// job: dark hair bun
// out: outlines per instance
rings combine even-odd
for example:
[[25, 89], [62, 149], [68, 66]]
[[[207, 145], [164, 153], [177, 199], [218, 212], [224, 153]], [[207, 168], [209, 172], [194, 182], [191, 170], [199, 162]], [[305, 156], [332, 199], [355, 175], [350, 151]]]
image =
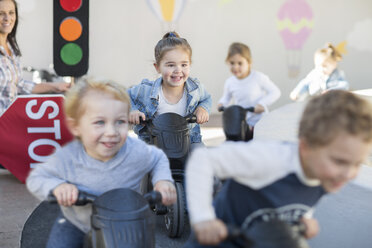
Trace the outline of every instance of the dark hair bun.
[[179, 34], [177, 32], [173, 31], [169, 32], [167, 32], [163, 37], [163, 39], [170, 38], [180, 38]]

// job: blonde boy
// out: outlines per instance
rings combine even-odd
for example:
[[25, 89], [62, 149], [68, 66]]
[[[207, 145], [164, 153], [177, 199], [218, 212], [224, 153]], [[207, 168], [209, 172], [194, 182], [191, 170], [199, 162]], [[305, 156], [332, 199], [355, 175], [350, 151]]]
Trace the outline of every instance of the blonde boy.
[[62, 148], [57, 150], [45, 164], [38, 165], [30, 174], [27, 180], [27, 186], [30, 191], [41, 200], [45, 199], [51, 191], [56, 197], [63, 213], [57, 219], [51, 231], [47, 247], [57, 248], [61, 247], [81, 247], [84, 238], [84, 234], [90, 230], [90, 222], [91, 206], [71, 206], [76, 202], [79, 189], [94, 195], [99, 195], [107, 191], [117, 188], [129, 188], [136, 191], [140, 191], [140, 182], [144, 175], [151, 172], [154, 189], [159, 191], [163, 197], [163, 204], [169, 205], [176, 200], [176, 194], [167, 158], [161, 150], [153, 146], [149, 146], [142, 141], [128, 136], [128, 124], [130, 105], [130, 100], [124, 87], [112, 82], [80, 82], [69, 91], [65, 101], [65, 110], [69, 129], [76, 139]]
[[[266, 221], [272, 218], [279, 218], [291, 223], [302, 220], [307, 227], [305, 237], [310, 238], [318, 233], [317, 220], [303, 217], [308, 216], [312, 208], [324, 194], [338, 190], [357, 175], [361, 164], [367, 157], [372, 146], [372, 107], [367, 101], [349, 92], [336, 90], [313, 98], [306, 106], [299, 126], [299, 142], [295, 143], [280, 141], [270, 141], [254, 140], [248, 143], [227, 143], [217, 148], [197, 150], [192, 155], [188, 163], [186, 175], [187, 195], [191, 224], [199, 243], [191, 241], [185, 247], [204, 247], [200, 244], [220, 245], [217, 247], [236, 247], [229, 241], [222, 242], [227, 236], [226, 223], [248, 228], [258, 222]], [[228, 180], [216, 198], [212, 207], [212, 192], [213, 176]]]

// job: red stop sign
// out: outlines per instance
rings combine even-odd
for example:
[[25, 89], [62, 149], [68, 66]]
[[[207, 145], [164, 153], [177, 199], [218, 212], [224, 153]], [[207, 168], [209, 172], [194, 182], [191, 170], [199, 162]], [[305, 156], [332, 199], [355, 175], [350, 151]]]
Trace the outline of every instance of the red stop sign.
[[64, 95], [26, 95], [24, 96], [19, 96], [4, 113], [0, 117], [0, 164], [6, 168], [22, 182], [24, 183], [31, 168], [35, 167], [39, 163], [44, 162], [48, 159], [49, 155], [55, 151], [55, 149], [72, 140], [73, 136], [66, 127], [63, 106]]

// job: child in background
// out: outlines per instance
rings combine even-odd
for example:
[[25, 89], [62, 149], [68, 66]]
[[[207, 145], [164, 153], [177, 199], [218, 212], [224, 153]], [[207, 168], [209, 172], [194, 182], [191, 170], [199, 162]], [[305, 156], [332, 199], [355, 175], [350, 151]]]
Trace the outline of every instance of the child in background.
[[[267, 221], [272, 218], [278, 218], [291, 223], [303, 221], [306, 227], [305, 237], [310, 238], [318, 234], [318, 225], [316, 220], [311, 217], [312, 208], [325, 193], [337, 191], [348, 182], [356, 177], [361, 163], [367, 158], [372, 146], [372, 107], [369, 102], [350, 92], [338, 90], [334, 90], [313, 98], [307, 105], [301, 119], [299, 129], [299, 142], [253, 140], [247, 143], [226, 143], [217, 148], [196, 150], [191, 156], [187, 165], [186, 176], [187, 196], [191, 225], [200, 244], [220, 245], [217, 247], [244, 247], [234, 246], [232, 240], [223, 242], [227, 234], [226, 224], [230, 224], [244, 228], [248, 228], [258, 222]], [[216, 197], [212, 206], [212, 189], [213, 175], [227, 180], [222, 189]], [[204, 247], [192, 240], [184, 247]], [[242, 240], [234, 240], [235, 244], [239, 244]]]
[[314, 57], [314, 62], [315, 68], [302, 80], [298, 84], [292, 91], [290, 94], [290, 98], [294, 101], [301, 101], [305, 99], [309, 96], [317, 95], [325, 92], [329, 90], [339, 89], [340, 90], [349, 90], [349, 83], [345, 79], [345, 73], [337, 68], [338, 62], [342, 60], [342, 55], [331, 43], [327, 43], [325, 48], [320, 49], [315, 52]]
[[268, 106], [275, 102], [280, 97], [281, 93], [278, 87], [266, 75], [251, 68], [252, 60], [250, 49], [247, 45], [240, 43], [232, 43], [229, 48], [226, 61], [230, 67], [230, 70], [233, 75], [227, 79], [225, 83], [223, 95], [219, 101], [218, 108], [227, 106], [233, 98], [235, 104], [245, 108], [252, 107], [256, 108], [254, 113], [248, 112], [246, 118], [248, 124], [251, 128], [258, 122], [264, 112], [268, 112]]
[[142, 141], [135, 138], [128, 137], [128, 124], [130, 105], [130, 100], [124, 87], [114, 83], [90, 82], [81, 82], [73, 87], [68, 93], [65, 100], [65, 109], [68, 127], [76, 139], [62, 148], [57, 150], [45, 164], [38, 165], [30, 174], [26, 181], [29, 191], [43, 201], [51, 191], [61, 207], [62, 213], [57, 219], [51, 231], [47, 247], [82, 247], [84, 236], [90, 229], [91, 204], [84, 206], [71, 206], [77, 201], [79, 189], [94, 195], [98, 195], [116, 188], [129, 188], [140, 193], [140, 182], [145, 174], [151, 173], [154, 189], [162, 194], [164, 204], [169, 205], [176, 201], [176, 193], [167, 158], [161, 150], [153, 146], [149, 146]]
[[186, 39], [182, 38], [175, 32], [167, 32], [157, 44], [155, 48], [155, 61], [154, 65], [157, 72], [162, 76], [154, 81], [144, 79], [139, 85], [132, 87], [128, 90], [131, 99], [132, 109], [129, 119], [130, 123], [137, 124], [134, 128], [135, 133], [143, 140], [149, 140], [149, 135], [146, 126], [140, 124], [140, 116], [144, 120], [153, 118], [158, 115], [168, 112], [173, 112], [178, 114], [184, 116], [194, 113], [197, 119], [197, 124], [193, 123], [189, 124], [191, 144], [200, 144], [201, 140], [200, 127], [198, 124], [203, 124], [209, 120], [209, 113], [212, 101], [210, 96], [206, 91], [201, 83], [197, 79], [189, 77], [191, 62], [192, 50]]

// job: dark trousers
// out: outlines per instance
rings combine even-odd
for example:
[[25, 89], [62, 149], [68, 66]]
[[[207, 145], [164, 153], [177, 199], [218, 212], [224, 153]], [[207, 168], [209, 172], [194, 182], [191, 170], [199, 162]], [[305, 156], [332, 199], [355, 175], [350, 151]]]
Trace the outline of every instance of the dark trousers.
[[85, 233], [80, 230], [64, 217], [62, 213], [61, 213], [56, 220], [54, 224], [50, 233], [48, 242], [46, 248], [79, 248], [83, 247], [84, 241]]

